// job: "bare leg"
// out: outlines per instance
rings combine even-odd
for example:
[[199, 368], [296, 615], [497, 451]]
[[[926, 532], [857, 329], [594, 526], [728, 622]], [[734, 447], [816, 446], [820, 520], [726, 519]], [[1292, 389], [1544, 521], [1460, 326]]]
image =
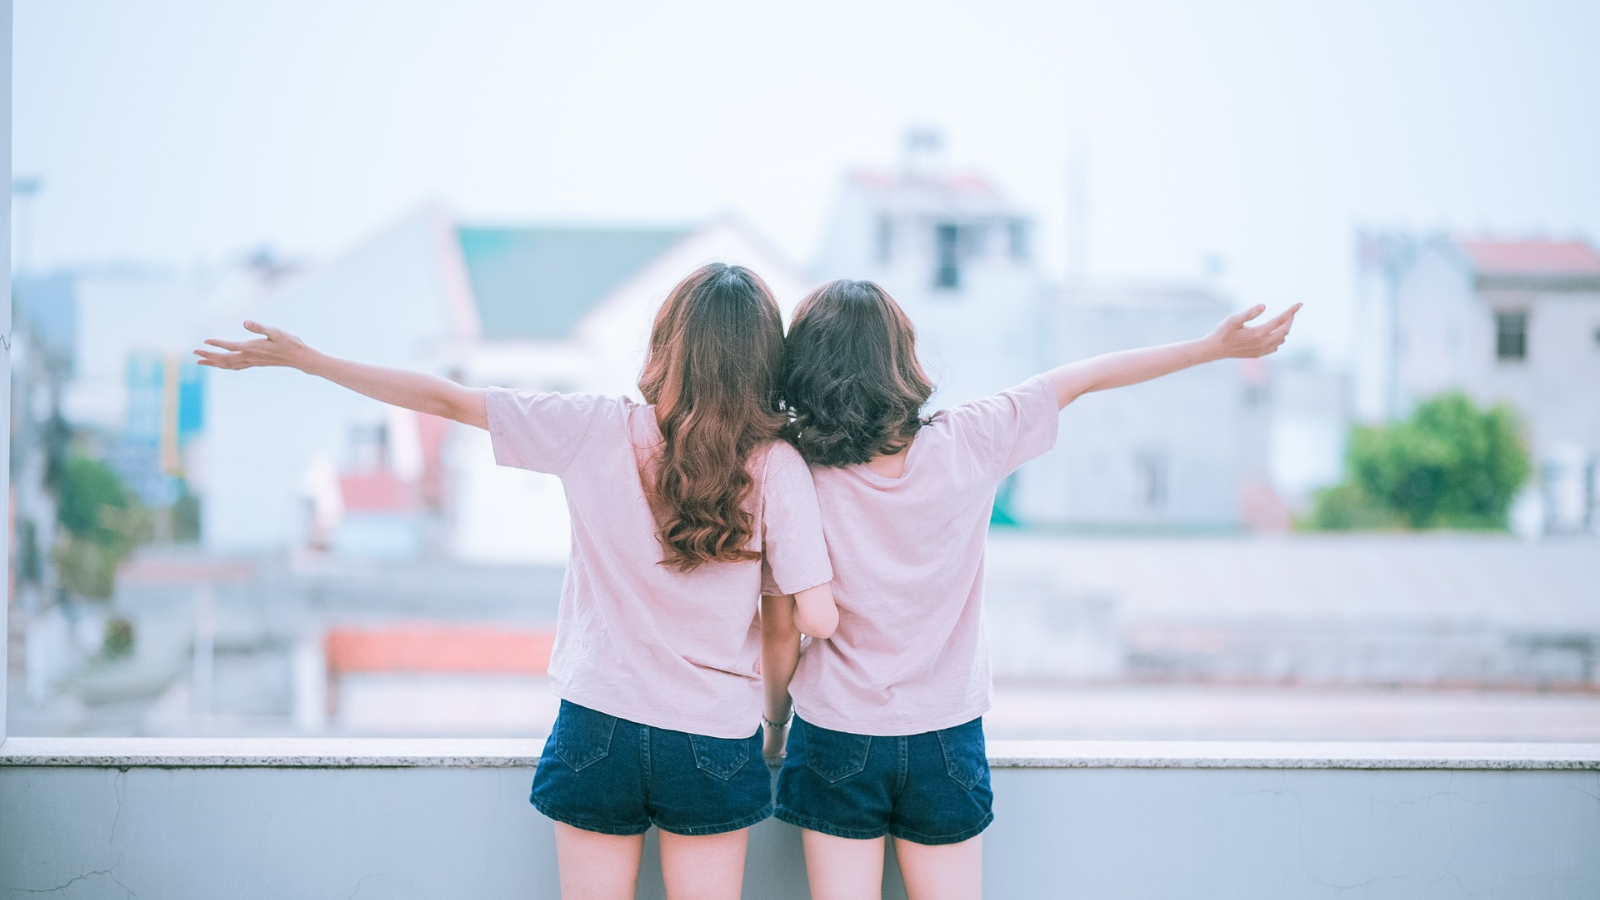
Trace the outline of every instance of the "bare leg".
[[812, 900], [877, 900], [881, 899], [885, 846], [885, 837], [860, 840], [839, 837], [805, 829], [802, 836], [808, 878]]
[[702, 836], [686, 836], [660, 830], [660, 845], [664, 883], [668, 900], [738, 900], [741, 894], [749, 828], [731, 832]]
[[560, 822], [554, 823], [562, 900], [634, 900], [644, 840], [644, 835], [611, 835], [583, 830]]
[[895, 848], [909, 900], [980, 900], [982, 892], [982, 836], [978, 835], [956, 844], [925, 845], [896, 838]]

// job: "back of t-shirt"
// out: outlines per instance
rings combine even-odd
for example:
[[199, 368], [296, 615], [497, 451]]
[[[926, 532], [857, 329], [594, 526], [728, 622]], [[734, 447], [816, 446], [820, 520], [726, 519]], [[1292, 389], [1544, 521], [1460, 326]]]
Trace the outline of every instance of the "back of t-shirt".
[[840, 611], [839, 627], [830, 640], [809, 643], [790, 687], [799, 716], [828, 729], [875, 735], [913, 734], [954, 726], [982, 715], [989, 707], [990, 667], [982, 629], [983, 561], [988, 526], [997, 487], [1018, 466], [1054, 446], [1059, 412], [1052, 384], [1041, 375], [1005, 392], [944, 411], [918, 432], [907, 452], [901, 477], [885, 477], [863, 465], [812, 469], [833, 571], [833, 592]]
[[764, 554], [761, 561], [704, 564], [685, 573], [661, 564], [664, 555], [639, 474], [639, 459], [662, 441], [652, 407], [623, 398], [490, 389], [487, 399], [490, 436], [498, 464], [558, 475], [563, 480], [571, 516], [572, 547], [560, 602], [550, 672], [555, 692], [564, 699], [638, 723], [724, 738], [747, 738], [758, 728], [761, 707], [759, 601], [764, 576], [783, 592], [792, 593], [828, 582], [831, 577], [811, 475], [794, 448], [777, 442], [751, 456], [750, 469], [757, 485], [748, 504], [760, 527], [747, 546]]

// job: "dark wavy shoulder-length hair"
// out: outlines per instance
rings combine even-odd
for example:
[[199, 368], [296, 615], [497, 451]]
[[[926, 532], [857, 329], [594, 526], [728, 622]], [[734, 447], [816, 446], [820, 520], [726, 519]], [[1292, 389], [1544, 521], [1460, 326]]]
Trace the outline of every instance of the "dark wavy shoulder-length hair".
[[838, 279], [815, 290], [798, 305], [784, 348], [783, 395], [791, 415], [784, 434], [809, 464], [827, 466], [842, 466], [863, 463], [874, 457], [901, 451], [928, 420], [920, 413], [935, 389], [916, 358], [914, 327], [899, 305], [877, 283]]
[[638, 388], [654, 407], [663, 442], [641, 462], [640, 475], [657, 522], [664, 564], [684, 572], [710, 562], [734, 562], [760, 559], [760, 553], [747, 549], [756, 524], [745, 503], [755, 483], [746, 466], [755, 450], [779, 438], [784, 419], [778, 398], [783, 340], [781, 315], [768, 287], [753, 271], [715, 262], [696, 270], [671, 290], [655, 319]]

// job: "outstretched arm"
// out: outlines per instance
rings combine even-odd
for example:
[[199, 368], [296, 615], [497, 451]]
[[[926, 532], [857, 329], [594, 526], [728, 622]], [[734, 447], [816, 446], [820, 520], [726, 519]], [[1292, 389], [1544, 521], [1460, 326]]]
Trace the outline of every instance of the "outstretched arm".
[[1116, 352], [1062, 365], [1046, 373], [1054, 386], [1059, 407], [1063, 408], [1083, 394], [1144, 382], [1200, 364], [1227, 358], [1254, 358], [1272, 353], [1283, 343], [1301, 306], [1297, 304], [1261, 326], [1246, 325], [1266, 309], [1262, 304], [1228, 317], [1207, 337], [1196, 340]]
[[204, 343], [220, 350], [195, 349], [200, 365], [233, 370], [264, 366], [290, 367], [320, 377], [385, 403], [487, 429], [486, 391], [467, 387], [437, 376], [406, 370], [364, 364], [323, 354], [292, 334], [247, 320], [243, 326], [263, 338], [238, 342], [209, 339]]

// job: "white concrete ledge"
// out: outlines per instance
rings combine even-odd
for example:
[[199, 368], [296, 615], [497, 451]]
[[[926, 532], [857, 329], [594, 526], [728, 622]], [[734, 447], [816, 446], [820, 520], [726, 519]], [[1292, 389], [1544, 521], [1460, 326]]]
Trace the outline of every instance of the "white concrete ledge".
[[[1600, 743], [1550, 743], [1059, 741], [994, 741], [989, 744], [990, 762], [994, 768], [1410, 769], [1495, 770], [1600, 770]], [[531, 768], [537, 764], [542, 739], [310, 738], [135, 738], [9, 737], [0, 747], [0, 766], [119, 768]]]

